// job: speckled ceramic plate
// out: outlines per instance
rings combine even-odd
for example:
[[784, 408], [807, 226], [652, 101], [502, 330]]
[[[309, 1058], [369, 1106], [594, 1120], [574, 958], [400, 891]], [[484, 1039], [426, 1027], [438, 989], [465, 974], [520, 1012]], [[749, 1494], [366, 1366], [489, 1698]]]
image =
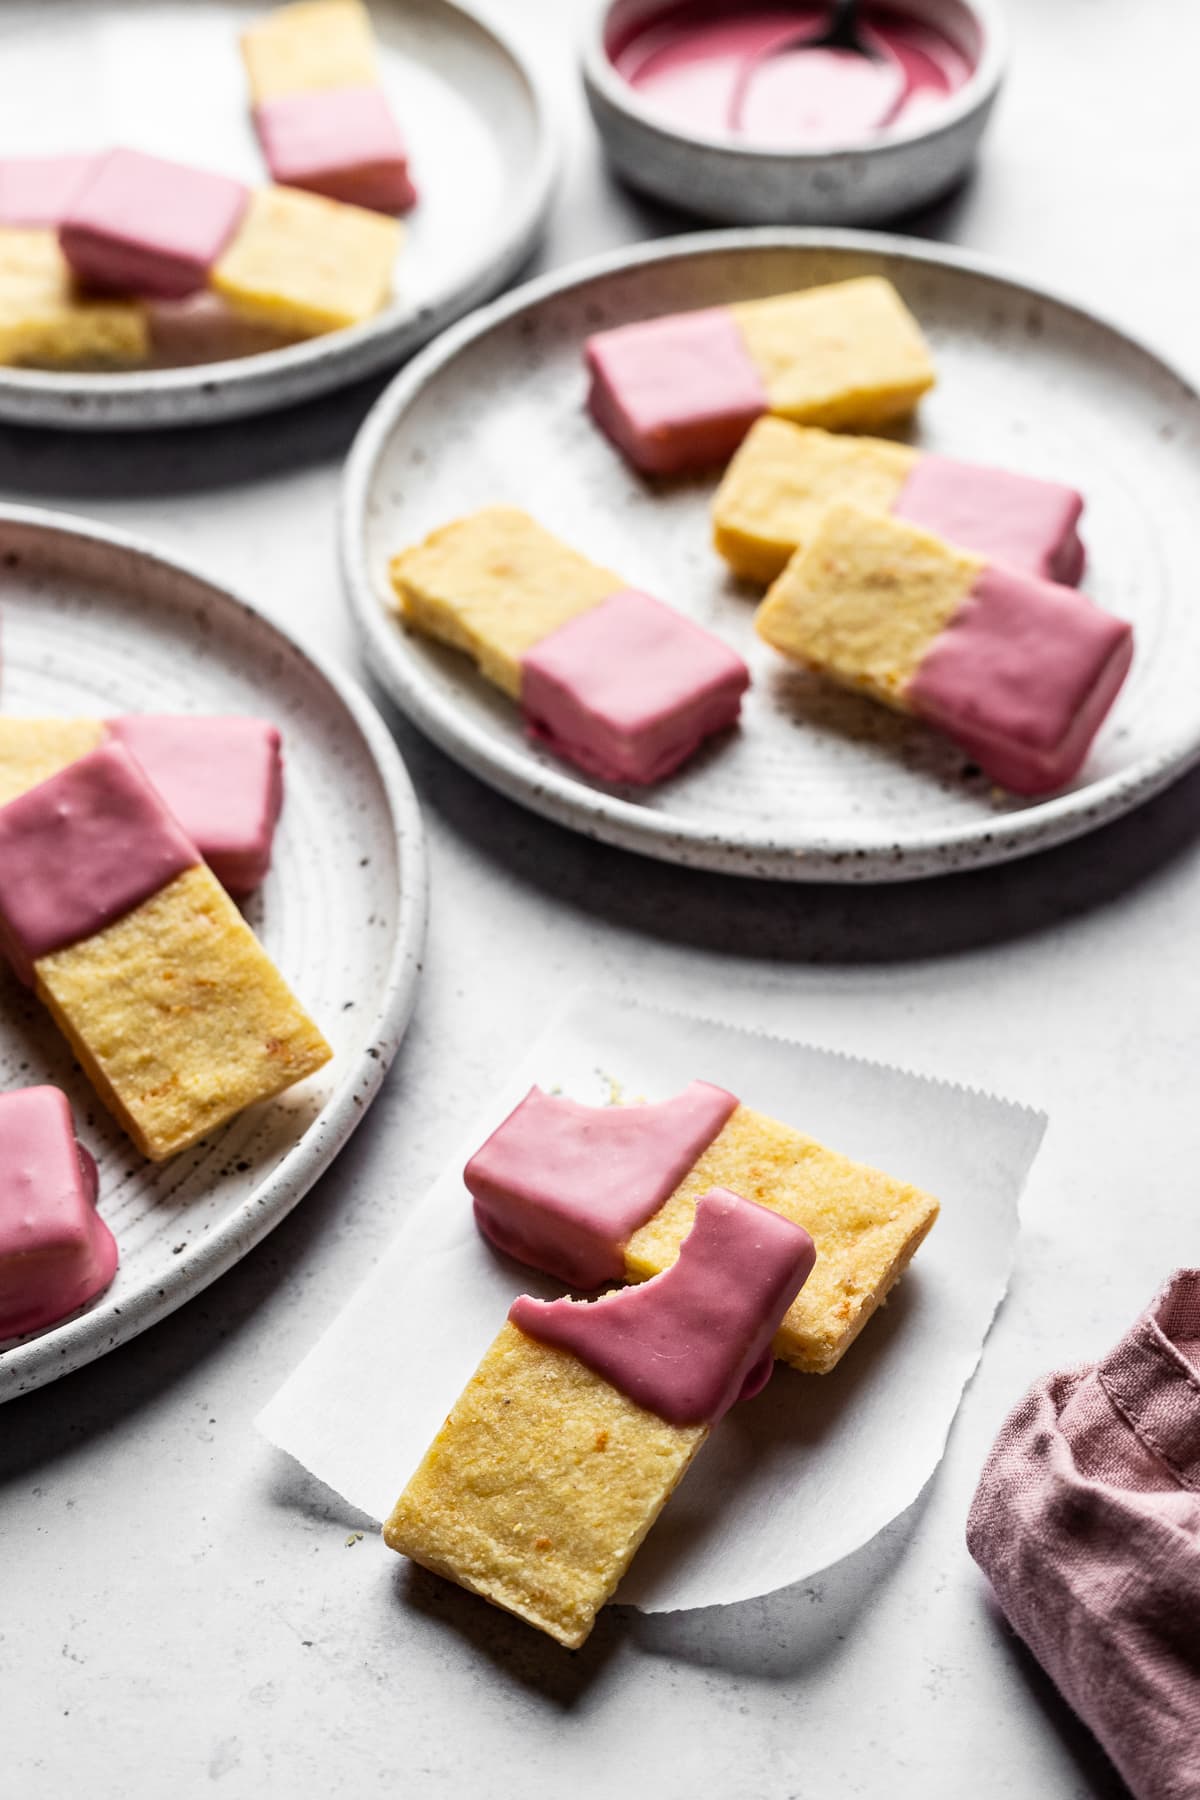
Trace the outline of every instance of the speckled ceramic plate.
[[[231, 361], [146, 371], [94, 375], [0, 369], [0, 420], [81, 428], [161, 427], [234, 417], [291, 404], [390, 366], [505, 284], [532, 251], [550, 201], [556, 158], [553, 136], [535, 78], [518, 53], [495, 29], [452, 0], [371, 0], [383, 78], [406, 137], [421, 200], [406, 220], [406, 239], [396, 266], [394, 303], [363, 326]], [[0, 155], [95, 149], [116, 142], [205, 166], [260, 184], [267, 178], [250, 119], [237, 35], [269, 1], [212, 0], [21, 0], [5, 6], [0, 64]]]
[[278, 1099], [251, 1109], [196, 1147], [158, 1168], [144, 1161], [98, 1102], [48, 1015], [7, 973], [0, 973], [0, 1090], [49, 1081], [66, 1089], [82, 1140], [99, 1161], [101, 1212], [117, 1237], [122, 1260], [115, 1282], [90, 1308], [48, 1331], [0, 1349], [0, 1402], [101, 1356], [172, 1311], [248, 1252], [307, 1192], [363, 1118], [403, 1034], [411, 1010], [424, 935], [426, 872], [421, 821], [412, 789], [391, 738], [360, 693], [253, 608], [192, 570], [124, 536], [53, 513], [0, 507], [0, 605], [3, 615], [3, 706], [6, 713], [90, 715], [145, 709], [268, 714], [284, 734], [287, 794], [271, 875], [245, 906], [248, 919], [335, 1049], [327, 1069]]
[[[1152, 353], [1092, 314], [958, 253], [893, 237], [797, 230], [719, 232], [636, 249], [530, 284], [450, 331], [394, 381], [365, 422], [350, 459], [343, 497], [342, 546], [348, 593], [374, 672], [411, 718], [465, 767], [526, 805], [580, 831], [667, 860], [776, 879], [878, 881], [909, 878], [1001, 861], [1074, 836], [1134, 807], [1200, 758], [1200, 613], [1195, 594], [1196, 467], [1200, 466], [1200, 397]], [[787, 665], [752, 632], [757, 590], [734, 581], [709, 547], [711, 478], [652, 483], [631, 472], [585, 415], [581, 342], [590, 331], [661, 312], [746, 298], [870, 272], [890, 276], [927, 330], [940, 368], [940, 385], [924, 403], [912, 439], [927, 449], [1071, 481], [1087, 494], [1088, 591], [1137, 628], [1134, 670], [1079, 779], [1068, 791], [1035, 804], [996, 791], [944, 738]], [[591, 782], [525, 739], [516, 710], [456, 654], [400, 629], [390, 603], [388, 556], [435, 526], [489, 502], [518, 503], [586, 553], [720, 633], [747, 658], [754, 676], [740, 731], [714, 742], [676, 777], [647, 792]]]

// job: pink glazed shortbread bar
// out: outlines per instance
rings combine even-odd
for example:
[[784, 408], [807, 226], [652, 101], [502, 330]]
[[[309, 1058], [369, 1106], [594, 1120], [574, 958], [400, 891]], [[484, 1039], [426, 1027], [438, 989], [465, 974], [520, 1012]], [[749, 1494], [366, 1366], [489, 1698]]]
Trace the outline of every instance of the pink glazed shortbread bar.
[[739, 1102], [733, 1094], [700, 1080], [666, 1101], [596, 1108], [534, 1087], [471, 1158], [463, 1174], [480, 1231], [502, 1252], [580, 1289], [618, 1280], [642, 1281], [671, 1266], [693, 1219], [697, 1196], [715, 1187], [732, 1190], [805, 1228], [817, 1247], [816, 1271], [779, 1325], [774, 1354], [804, 1372], [827, 1373], [838, 1363], [900, 1278], [939, 1214], [938, 1200], [914, 1186], [849, 1158]]
[[58, 229], [95, 158], [82, 154], [66, 155], [0, 158], [0, 227]]
[[698, 1198], [693, 1221], [672, 1266], [656, 1279], [590, 1303], [521, 1297], [383, 1526], [387, 1545], [523, 1619], [571, 1649], [584, 1640], [694, 1456], [731, 1405], [758, 1392], [772, 1373], [771, 1342], [780, 1320], [814, 1268], [814, 1244], [803, 1229], [734, 1193], [716, 1188]]
[[809, 538], [829, 504], [844, 501], [920, 525], [962, 548], [1044, 579], [1076, 586], [1082, 574], [1086, 554], [1077, 529], [1084, 505], [1080, 493], [1065, 484], [927, 453], [888, 440], [840, 435], [773, 417], [756, 421], [728, 468], [712, 504], [714, 547], [739, 575], [762, 582], [772, 581]]
[[294, 4], [277, 8], [243, 34], [242, 49], [252, 94], [255, 125], [263, 153], [275, 183], [308, 190], [334, 200], [393, 214], [409, 209], [418, 197], [409, 175], [407, 149], [378, 75], [378, 61], [369, 15], [357, 0], [299, 0]]
[[585, 353], [590, 379], [588, 405], [596, 421], [634, 466], [646, 473], [670, 474], [727, 461], [757, 417], [769, 411], [800, 422], [842, 429], [876, 426], [909, 413], [934, 380], [933, 362], [917, 325], [891, 284], [880, 277], [867, 277], [764, 299], [668, 315], [599, 332], [586, 341]]
[[1075, 778], [1126, 677], [1133, 654], [1133, 628], [1073, 589], [1037, 579], [957, 549], [916, 526], [841, 503], [827, 510], [811, 538], [770, 588], [755, 618], [760, 635], [781, 652], [829, 678], [933, 724], [953, 739], [1000, 785], [1029, 796], [1053, 791]]
[[391, 578], [405, 622], [470, 654], [485, 675], [520, 704], [529, 733], [600, 780], [648, 785], [672, 773], [711, 735], [736, 723], [750, 675], [741, 659], [711, 633], [572, 550], [517, 509], [493, 506], [444, 527], [392, 560]]
[[136, 761], [120, 742], [109, 740], [0, 809], [0, 945], [20, 978], [34, 987], [66, 1035], [96, 1090], [145, 1155], [159, 1161], [187, 1147], [249, 1105], [271, 1097], [325, 1065], [332, 1052]]
[[0, 806], [29, 790], [109, 739], [121, 742], [147, 773], [161, 797], [227, 891], [240, 898], [262, 883], [270, 867], [274, 833], [283, 803], [283, 763], [280, 732], [266, 720], [234, 716], [126, 715], [107, 720], [0, 717]]
[[118, 148], [98, 157], [71, 200], [60, 226], [60, 242], [64, 256], [81, 279], [97, 289], [176, 300], [203, 288], [211, 270], [233, 236], [245, 212], [250, 194], [244, 185], [232, 179], [133, 150]]
[[109, 1285], [117, 1268], [118, 1254], [114, 1238], [96, 1211], [98, 1176], [94, 1158], [77, 1143], [69, 1104], [61, 1090], [45, 1085], [0, 1095], [0, 1340], [40, 1330], [74, 1312]]

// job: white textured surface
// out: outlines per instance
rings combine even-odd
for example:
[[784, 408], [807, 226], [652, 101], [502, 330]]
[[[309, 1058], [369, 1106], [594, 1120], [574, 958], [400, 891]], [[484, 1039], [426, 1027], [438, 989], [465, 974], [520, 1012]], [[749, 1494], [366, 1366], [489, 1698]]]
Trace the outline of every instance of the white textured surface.
[[[1200, 774], [1080, 844], [990, 872], [885, 890], [785, 888], [675, 870], [590, 844], [503, 802], [400, 727], [433, 840], [432, 936], [413, 1025], [381, 1096], [334, 1170], [261, 1248], [174, 1318], [90, 1369], [0, 1410], [0, 1689], [5, 1783], [27, 1800], [146, 1800], [206, 1794], [348, 1800], [374, 1795], [667, 1800], [1093, 1800], [1121, 1793], [1098, 1752], [998, 1623], [961, 1539], [973, 1482], [1003, 1413], [1039, 1370], [1104, 1350], [1149, 1299], [1167, 1269], [1197, 1257], [1195, 1020], [1200, 1014]], [[413, 1577], [369, 1535], [349, 1546], [345, 1512], [295, 1476], [253, 1430], [252, 1419], [369, 1268], [499, 1079], [575, 986], [585, 981], [980, 1084], [1046, 1108], [1053, 1119], [1031, 1183], [1016, 1277], [928, 1495], [864, 1554], [821, 1581], [728, 1611], [648, 1620], [613, 1611], [574, 1659], [451, 1588]], [[1014, 70], [974, 185], [918, 222], [1097, 303], [1200, 374], [1195, 338], [1197, 118], [1193, 101], [1200, 21], [1180, 0], [1014, 0]], [[361, 390], [287, 416], [182, 437], [111, 441], [0, 433], [0, 489], [155, 533], [350, 658], [353, 639], [337, 588], [334, 519], [338, 466], [371, 395]], [[572, 134], [571, 172], [555, 213], [551, 252], [558, 261], [677, 225], [606, 185], [574, 95], [568, 9], [561, 0], [510, 0], [504, 14], [557, 82]]]
[[[618, 845], [694, 866], [793, 880], [890, 881], [990, 863], [1083, 833], [1138, 803], [1200, 757], [1200, 614], [1195, 603], [1193, 504], [1200, 445], [1200, 399], [1150, 353], [1097, 320], [1009, 280], [862, 233], [819, 244], [746, 233], [687, 240], [687, 248], [587, 274], [560, 291], [544, 286], [444, 335], [387, 392], [354, 448], [344, 493], [344, 555], [356, 610], [382, 681], [407, 714], [466, 767], [540, 812]], [[758, 638], [752, 621], [763, 587], [735, 580], [711, 547], [714, 476], [649, 482], [630, 469], [586, 413], [583, 344], [590, 333], [658, 314], [867, 275], [887, 275], [923, 325], [940, 377], [906, 434], [919, 449], [1066, 482], [1086, 494], [1087, 590], [1098, 603], [1135, 626], [1134, 667], [1080, 774], [1066, 791], [1034, 802], [1003, 793], [947, 738], [791, 665]], [[671, 778], [649, 789], [596, 782], [528, 739], [519, 710], [479, 675], [467, 658], [399, 626], [389, 568], [393, 554], [455, 518], [497, 501], [526, 508], [567, 543], [717, 632], [743, 656], [753, 675], [737, 731], [722, 734]]]

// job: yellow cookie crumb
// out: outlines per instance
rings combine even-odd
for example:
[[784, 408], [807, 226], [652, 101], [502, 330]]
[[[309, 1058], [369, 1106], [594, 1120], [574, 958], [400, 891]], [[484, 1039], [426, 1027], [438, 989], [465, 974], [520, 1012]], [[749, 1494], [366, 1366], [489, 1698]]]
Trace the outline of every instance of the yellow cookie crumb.
[[516, 700], [521, 697], [521, 658], [532, 646], [576, 616], [591, 609], [626, 585], [618, 576], [571, 549], [518, 509], [494, 505], [435, 530], [421, 543], [393, 557], [389, 573], [406, 623], [469, 654], [484, 675]]
[[272, 187], [254, 191], [237, 234], [211, 271], [210, 284], [238, 315], [298, 336], [311, 336], [356, 325], [378, 313], [389, 298], [395, 260], [404, 234], [398, 220], [293, 188]]
[[533, 1340], [507, 1322], [467, 1385], [383, 1528], [387, 1545], [541, 1629], [569, 1649], [585, 1642], [600, 1607], [611, 1597], [630, 1561], [708, 1434], [708, 1426], [675, 1427], [635, 1404], [571, 1354]]
[[372, 29], [367, 9], [356, 0], [299, 0], [295, 3], [278, 8], [242, 33], [241, 46], [254, 104], [296, 92], [373, 85], [379, 80]]
[[714, 547], [739, 575], [763, 583], [772, 581], [809, 538], [829, 505], [844, 500], [871, 511], [889, 513], [919, 455], [912, 448], [885, 440], [839, 435], [767, 415], [755, 424], [731, 462], [714, 499], [712, 509]]
[[890, 282], [880, 277], [864, 277], [767, 299], [734, 304], [730, 309], [765, 383], [770, 410], [800, 422], [841, 429], [876, 426], [906, 415], [935, 381], [934, 366], [919, 327]]
[[321, 1068], [333, 1053], [208, 867], [201, 864], [182, 873], [147, 901], [94, 936], [37, 960], [36, 986], [102, 1098], [145, 1155], [157, 1161], [177, 1153], [254, 1102], [271, 1097]]
[[0, 807], [59, 772], [100, 744], [106, 736], [103, 721], [93, 719], [35, 719], [0, 716]]
[[805, 1372], [826, 1373], [836, 1365], [898, 1279], [939, 1214], [938, 1202], [925, 1192], [866, 1165], [856, 1163], [771, 1118], [739, 1104], [719, 1134], [657, 1214], [631, 1238], [625, 1250], [626, 1274], [632, 1280], [647, 1279], [673, 1264], [692, 1225], [697, 1197], [714, 1187], [725, 1187], [804, 1226], [818, 1250], [814, 1269], [789, 1310], [774, 1342], [776, 1357]]
[[0, 228], [0, 363], [11, 366], [100, 368], [133, 366], [144, 362], [149, 354], [149, 330], [145, 308], [134, 300], [81, 298], [53, 231]]
[[755, 617], [756, 630], [774, 648], [844, 686], [859, 690], [900, 711], [907, 711], [906, 690], [932, 643], [961, 606], [985, 565], [984, 558], [952, 548], [934, 535], [906, 523], [844, 504], [828, 509], [805, 546], [800, 549], [768, 591]]

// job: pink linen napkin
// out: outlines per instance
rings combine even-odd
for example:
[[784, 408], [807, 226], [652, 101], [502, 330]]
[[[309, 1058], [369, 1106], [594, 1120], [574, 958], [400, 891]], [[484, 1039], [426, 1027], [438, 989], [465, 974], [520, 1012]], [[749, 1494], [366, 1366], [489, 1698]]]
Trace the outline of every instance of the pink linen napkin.
[[1138, 1800], [1195, 1800], [1200, 1794], [1200, 1269], [1178, 1271], [1116, 1348], [1098, 1364], [1052, 1374], [1036, 1385], [1006, 1421], [984, 1469], [966, 1527], [969, 1550], [991, 1581], [1007, 1618], [1105, 1748]]

